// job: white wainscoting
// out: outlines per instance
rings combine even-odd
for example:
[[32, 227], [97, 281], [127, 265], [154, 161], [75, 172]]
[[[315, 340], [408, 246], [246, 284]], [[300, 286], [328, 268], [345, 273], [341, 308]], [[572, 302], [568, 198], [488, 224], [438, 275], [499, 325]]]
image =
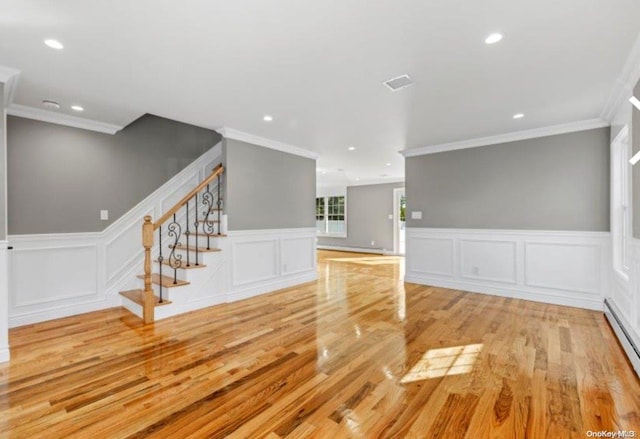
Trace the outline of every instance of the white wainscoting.
[[0, 241], [0, 304], [3, 304], [0, 307], [0, 363], [3, 362], [9, 361], [10, 355], [8, 333], [8, 310], [6, 305], [8, 302], [8, 249], [8, 241]]
[[157, 219], [171, 205], [177, 201], [209, 174], [221, 157], [222, 147], [219, 143], [196, 160], [103, 231], [99, 233], [21, 235], [10, 235], [8, 240], [13, 249], [9, 254], [9, 326], [13, 327], [121, 305], [121, 298], [117, 292], [139, 286], [135, 275], [143, 272], [143, 249], [141, 243], [141, 228], [145, 214]]
[[247, 298], [268, 292], [312, 281], [317, 279], [316, 260], [316, 233], [315, 228], [294, 228], [292, 229], [278, 229], [239, 231], [227, 231], [228, 236], [230, 284], [226, 300], [230, 302]]
[[609, 232], [578, 232], [454, 229], [408, 228], [406, 261], [407, 267], [406, 281], [415, 283], [550, 303], [602, 310], [604, 297], [608, 295], [611, 260]]

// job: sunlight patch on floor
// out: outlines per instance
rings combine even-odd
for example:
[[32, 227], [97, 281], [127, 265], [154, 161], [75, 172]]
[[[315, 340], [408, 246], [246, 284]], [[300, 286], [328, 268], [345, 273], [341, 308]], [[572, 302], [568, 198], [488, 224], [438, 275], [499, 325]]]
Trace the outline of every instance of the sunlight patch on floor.
[[483, 344], [471, 344], [467, 345], [429, 350], [422, 357], [405, 376], [401, 379], [400, 383], [406, 383], [446, 376], [463, 374], [471, 372], [474, 364], [481, 351]]

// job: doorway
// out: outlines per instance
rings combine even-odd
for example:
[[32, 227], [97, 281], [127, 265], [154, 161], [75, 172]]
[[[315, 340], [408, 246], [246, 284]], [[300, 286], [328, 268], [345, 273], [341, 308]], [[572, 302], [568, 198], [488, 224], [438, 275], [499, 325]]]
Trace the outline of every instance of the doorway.
[[400, 255], [404, 255], [406, 247], [406, 232], [405, 228], [406, 212], [406, 201], [405, 188], [395, 188], [393, 194], [393, 217], [394, 239], [394, 253]]

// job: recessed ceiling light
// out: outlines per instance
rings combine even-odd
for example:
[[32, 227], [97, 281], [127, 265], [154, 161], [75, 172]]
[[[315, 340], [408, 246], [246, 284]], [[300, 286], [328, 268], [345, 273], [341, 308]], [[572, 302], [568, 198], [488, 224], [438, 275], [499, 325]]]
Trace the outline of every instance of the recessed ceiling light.
[[358, 177], [355, 178], [356, 181], [360, 181], [360, 178]]
[[640, 100], [634, 96], [632, 96], [629, 100], [636, 108], [640, 110]]
[[46, 45], [51, 48], [58, 50], [60, 50], [64, 48], [64, 46], [60, 41], [53, 39], [48, 39], [44, 41], [45, 45]]
[[503, 36], [502, 34], [498, 33], [492, 33], [485, 39], [485, 43], [488, 44], [494, 44], [502, 40]]
[[385, 163], [385, 166], [390, 167], [391, 165], [391, 163]]
[[84, 111], [84, 108], [81, 106], [77, 105], [73, 105], [72, 107], [71, 105], [71, 109], [75, 111], [80, 112]]
[[265, 115], [263, 118], [264, 121], [269, 122], [273, 121], [273, 117], [269, 115]]
[[321, 171], [321, 174], [326, 175], [327, 173], [327, 171]]
[[512, 115], [513, 119], [520, 119], [524, 117], [524, 114], [522, 113], [517, 113], [517, 114]]
[[52, 109], [58, 109], [60, 108], [60, 104], [54, 101], [50, 100], [44, 100], [43, 99], [42, 104], [45, 108]]
[[414, 83], [407, 73], [403, 75], [399, 76], [386, 81], [385, 80], [383, 84], [391, 90], [395, 92], [410, 86]]
[[347, 148], [349, 151], [353, 151], [356, 150], [356, 147], [354, 146], [350, 146]]

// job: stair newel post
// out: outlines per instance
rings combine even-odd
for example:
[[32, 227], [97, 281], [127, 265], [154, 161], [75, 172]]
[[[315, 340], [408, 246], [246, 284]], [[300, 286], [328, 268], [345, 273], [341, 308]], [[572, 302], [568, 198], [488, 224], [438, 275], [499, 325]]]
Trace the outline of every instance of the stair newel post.
[[144, 290], [143, 319], [145, 324], [153, 323], [154, 319], [154, 295], [152, 287], [152, 279], [151, 275], [152, 271], [151, 252], [154, 242], [154, 238], [153, 236], [154, 230], [151, 216], [148, 215], [144, 217], [144, 222], [142, 228], [143, 243], [145, 257], [144, 264]]

